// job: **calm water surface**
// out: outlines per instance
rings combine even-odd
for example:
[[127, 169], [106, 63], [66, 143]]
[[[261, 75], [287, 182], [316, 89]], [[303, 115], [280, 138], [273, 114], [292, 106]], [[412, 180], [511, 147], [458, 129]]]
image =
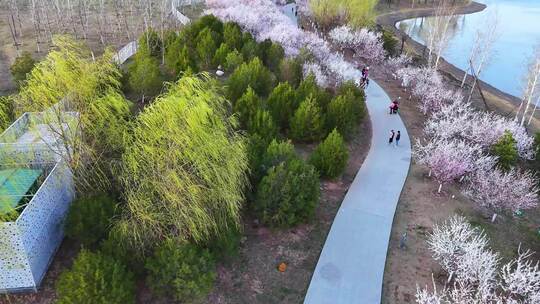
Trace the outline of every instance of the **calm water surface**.
[[[488, 6], [484, 11], [472, 14], [456, 16], [452, 26], [451, 38], [447, 49], [444, 54], [444, 58], [451, 63], [462, 69], [469, 67], [468, 60], [476, 33], [480, 29], [484, 28], [487, 18], [496, 14], [498, 21], [497, 40], [493, 46], [491, 58], [487, 65], [484, 69], [480, 78], [499, 89], [516, 96], [521, 96], [523, 91], [523, 82], [529, 61], [535, 47], [540, 41], [540, 0], [476, 0]], [[395, 25], [403, 30], [416, 40], [423, 43], [426, 29], [429, 25], [426, 18], [407, 19]]]

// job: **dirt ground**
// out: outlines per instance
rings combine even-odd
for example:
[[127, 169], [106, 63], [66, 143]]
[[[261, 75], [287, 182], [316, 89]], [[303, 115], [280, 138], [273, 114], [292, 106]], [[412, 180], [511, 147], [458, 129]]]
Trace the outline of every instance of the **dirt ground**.
[[[313, 222], [290, 229], [280, 230], [272, 230], [256, 225], [253, 219], [247, 220], [245, 226], [245, 237], [242, 244], [239, 257], [230, 264], [220, 266], [218, 281], [207, 302], [219, 304], [270, 303], [302, 303], [314, 269], [331, 225], [344, 196], [367, 154], [370, 146], [371, 131], [369, 119], [367, 116], [349, 145], [350, 157], [345, 174], [338, 180], [321, 182], [322, 195]], [[301, 154], [307, 156], [314, 146], [301, 147]], [[285, 262], [288, 266], [285, 272], [281, 273], [277, 269], [280, 262]]]
[[[412, 10], [416, 9], [433, 7], [437, 6], [440, 1], [438, 0], [380, 0], [376, 7], [377, 14], [381, 14], [389, 12], [393, 12], [399, 10], [403, 11], [404, 10]], [[471, 2], [471, 0], [453, 0], [452, 3], [454, 5], [466, 4]]]
[[[462, 196], [457, 186], [445, 186], [441, 194], [437, 193], [438, 184], [427, 176], [428, 170], [413, 162], [396, 210], [388, 253], [384, 279], [382, 303], [414, 303], [417, 285], [423, 287], [432, 285], [432, 272], [438, 284], [442, 283], [441, 270], [437, 263], [432, 259], [426, 240], [434, 225], [442, 222], [454, 214], [460, 214], [466, 216], [472, 224], [485, 230], [491, 241], [492, 248], [501, 253], [504, 262], [515, 256], [519, 245], [524, 249], [530, 249], [540, 253], [540, 238], [537, 232], [540, 222], [540, 212], [536, 210], [526, 212], [525, 216], [519, 218], [509, 214], [500, 214], [495, 223], [490, 222], [490, 217], [485, 211], [476, 209], [466, 197]], [[375, 69], [374, 77], [392, 99], [399, 96], [403, 101], [400, 108], [400, 114], [406, 125], [412, 141], [423, 137], [422, 130], [425, 117], [418, 109], [414, 100], [407, 100], [409, 96], [400, 86], [398, 81]], [[490, 98], [489, 103], [491, 109], [503, 115], [508, 114], [508, 102], [498, 103], [497, 98]], [[407, 231], [407, 249], [399, 249], [400, 237]], [[478, 108], [485, 108], [479, 96], [475, 96], [473, 102]], [[447, 77], [445, 82], [452, 86], [459, 86], [458, 81]]]
[[[325, 180], [321, 182], [321, 199], [312, 222], [289, 229], [272, 230], [256, 224], [255, 218], [248, 217], [244, 221], [244, 232], [238, 257], [218, 266], [218, 276], [214, 289], [205, 303], [219, 304], [266, 303], [301, 303], [303, 299], [328, 232], [343, 198], [348, 188], [362, 164], [369, 150], [372, 130], [367, 116], [348, 145], [350, 156], [346, 171], [341, 178], [331, 181]], [[54, 284], [61, 272], [70, 266], [79, 246], [68, 240], [64, 240], [46, 276], [38, 293], [17, 294], [6, 296], [0, 296], [0, 304], [21, 304], [25, 303], [46, 304], [53, 303], [55, 298]], [[172, 303], [170, 299], [160, 299], [153, 297], [142, 280], [138, 285], [138, 303]], [[298, 146], [298, 151], [303, 157], [307, 157], [315, 147], [315, 145]], [[288, 266], [285, 272], [279, 272], [277, 268], [280, 262], [285, 262]]]
[[[79, 37], [74, 37], [84, 42], [96, 55], [101, 54], [106, 47], [112, 47], [118, 49], [139, 35], [143, 31], [142, 18], [135, 13], [126, 12], [127, 16], [127, 21], [131, 35], [130, 40], [124, 31], [115, 30], [119, 25], [113, 21], [117, 18], [113, 9], [109, 7], [105, 14], [108, 21], [110, 21], [110, 25], [104, 34], [105, 44], [102, 44], [98, 33], [97, 18], [97, 12], [91, 9], [88, 14], [88, 34], [87, 39], [82, 39], [82, 31], [78, 23], [75, 26]], [[18, 54], [17, 49], [14, 44], [7, 21], [10, 15], [8, 9], [3, 6], [4, 5], [0, 0], [0, 96], [12, 93], [16, 90], [15, 85], [12, 80], [9, 68], [14, 61]], [[19, 4], [22, 23], [21, 39], [22, 45], [19, 46], [19, 52], [25, 51], [30, 52], [34, 59], [38, 60], [44, 57], [47, 53], [50, 46], [50, 41], [40, 43], [40, 48], [41, 52], [37, 52], [37, 45], [29, 10], [24, 4], [24, 1]], [[72, 27], [66, 30], [55, 28], [53, 24], [53, 35], [58, 34], [65, 34], [73, 36]], [[158, 16], [154, 16], [154, 24], [159, 25]], [[174, 26], [174, 23], [171, 19], [165, 26]]]
[[[495, 223], [491, 223], [491, 214], [483, 210], [476, 209], [470, 201], [460, 193], [459, 185], [446, 186], [441, 194], [437, 193], [438, 184], [427, 176], [427, 169], [413, 162], [395, 214], [384, 278], [382, 303], [414, 303], [417, 286], [432, 286], [432, 273], [438, 285], [442, 286], [444, 280], [440, 266], [432, 259], [426, 240], [434, 225], [442, 222], [454, 214], [465, 215], [472, 224], [484, 230], [491, 241], [492, 249], [500, 253], [503, 263], [516, 256], [518, 247], [540, 252], [540, 236], [538, 232], [540, 225], [540, 213], [538, 209], [525, 212], [522, 218], [507, 213], [499, 214]], [[402, 97], [403, 102], [399, 111], [413, 141], [423, 136], [422, 131], [425, 116], [418, 110], [414, 101], [407, 101], [409, 95], [400, 86], [398, 81], [377, 70], [374, 75], [378, 82], [392, 98]], [[484, 93], [488, 109], [504, 116], [513, 117], [517, 107], [515, 98], [509, 98], [503, 93], [486, 86]], [[456, 89], [459, 87], [462, 71], [444, 62], [442, 74], [446, 83]], [[401, 5], [381, 8], [383, 15], [398, 12], [405, 16], [417, 13], [426, 14], [419, 6], [411, 10], [411, 3], [401, 1]], [[486, 110], [486, 106], [477, 91], [471, 100], [478, 109]], [[399, 249], [400, 237], [407, 231], [407, 249]], [[538, 118], [536, 116], [528, 130], [532, 133], [539, 130]], [[414, 47], [405, 47], [408, 52], [418, 54], [418, 45]], [[470, 8], [463, 8], [464, 14], [469, 10], [477, 10], [473, 3]], [[535, 167], [530, 163], [521, 163], [523, 167]], [[538, 259], [538, 254], [533, 258]]]

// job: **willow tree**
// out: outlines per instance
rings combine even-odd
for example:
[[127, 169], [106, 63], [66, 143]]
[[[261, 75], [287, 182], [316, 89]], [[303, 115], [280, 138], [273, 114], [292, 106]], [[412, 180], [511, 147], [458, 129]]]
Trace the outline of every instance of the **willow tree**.
[[346, 22], [353, 26], [360, 27], [370, 25], [373, 23], [375, 14], [375, 8], [377, 4], [378, 0], [309, 0], [309, 7], [316, 21], [325, 28], [329, 28], [338, 23]]
[[126, 150], [122, 158], [122, 169], [121, 178], [126, 203], [126, 210], [116, 229], [125, 237], [130, 248], [147, 249], [164, 237], [178, 237], [198, 241], [203, 241], [221, 234], [239, 223], [240, 210], [244, 197], [244, 189], [247, 182], [248, 161], [246, 151], [246, 138], [234, 130], [238, 127], [237, 119], [229, 113], [230, 105], [219, 93], [217, 83], [204, 74], [201, 78], [186, 76], [170, 86], [168, 92], [160, 96], [139, 115], [135, 121], [131, 135], [126, 144]]
[[9, 127], [9, 126], [13, 121], [13, 96], [0, 96], [0, 128], [1, 132], [2, 132]]
[[[118, 151], [123, 142], [122, 135], [130, 115], [129, 103], [119, 92], [121, 73], [112, 60], [113, 52], [107, 51], [99, 58], [95, 58], [91, 52], [81, 44], [65, 36], [58, 36], [53, 39], [54, 47], [44, 59], [38, 63], [29, 75], [16, 100], [15, 112], [18, 116], [24, 112], [39, 111], [43, 112], [36, 124], [46, 125], [47, 133], [53, 134], [55, 141], [50, 148], [68, 164], [75, 176], [75, 182], [78, 190], [98, 189], [103, 190], [109, 187], [108, 171], [111, 151]], [[37, 137], [43, 135], [36, 130]]]

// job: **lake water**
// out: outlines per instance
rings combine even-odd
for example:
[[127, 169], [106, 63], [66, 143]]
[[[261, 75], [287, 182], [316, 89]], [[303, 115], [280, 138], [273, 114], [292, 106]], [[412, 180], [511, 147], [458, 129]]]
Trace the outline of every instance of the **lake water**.
[[[449, 62], [464, 70], [469, 66], [468, 60], [476, 33], [480, 29], [484, 27], [487, 18], [495, 13], [498, 21], [497, 32], [497, 40], [493, 46], [491, 58], [481, 75], [481, 79], [503, 91], [519, 97], [522, 95], [524, 78], [530, 58], [536, 45], [540, 42], [540, 0], [476, 0], [488, 6], [484, 11], [472, 14], [457, 16], [452, 25], [451, 38], [443, 57]], [[427, 18], [410, 19], [399, 22], [396, 26], [406, 32], [415, 40], [424, 43], [426, 27], [429, 22], [425, 22]]]

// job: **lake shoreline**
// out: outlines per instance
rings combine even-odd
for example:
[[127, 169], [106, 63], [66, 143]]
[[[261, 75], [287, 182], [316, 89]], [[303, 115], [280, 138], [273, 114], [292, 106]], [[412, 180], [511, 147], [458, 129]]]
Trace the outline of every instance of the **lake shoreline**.
[[[429, 17], [435, 15], [436, 8], [419, 8], [417, 9], [409, 9], [392, 12], [379, 15], [376, 19], [377, 24], [392, 32], [400, 41], [405, 37], [406, 41], [405, 43], [407, 47], [412, 48], [414, 52], [421, 56], [426, 52], [426, 47], [421, 43], [417, 41], [401, 30], [396, 27], [396, 23], [407, 19], [423, 17]], [[478, 80], [484, 94], [489, 94], [506, 101], [514, 105], [518, 105], [522, 100], [518, 97], [501, 90], [484, 81]], [[438, 70], [443, 73], [461, 82], [466, 72], [454, 65], [448, 62], [443, 56], [440, 60]], [[455, 14], [461, 15], [477, 13], [484, 10], [487, 6], [483, 4], [474, 1], [466, 5], [457, 6]], [[472, 85], [472, 77], [467, 77], [467, 85]]]

